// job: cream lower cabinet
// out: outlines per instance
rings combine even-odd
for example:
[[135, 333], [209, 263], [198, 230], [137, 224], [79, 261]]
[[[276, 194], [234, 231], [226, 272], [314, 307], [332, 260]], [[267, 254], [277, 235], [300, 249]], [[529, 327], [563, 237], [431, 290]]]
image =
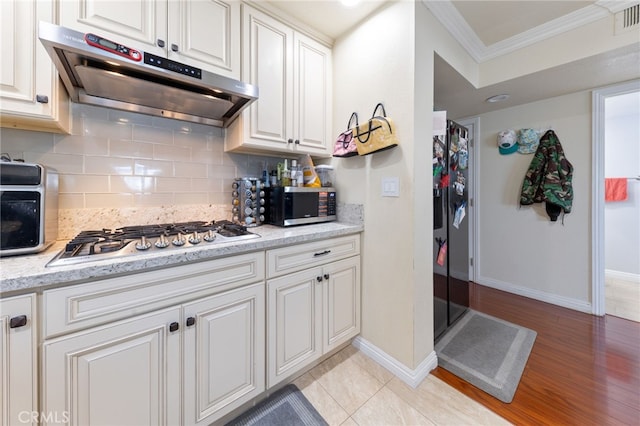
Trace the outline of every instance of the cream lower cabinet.
[[183, 309], [184, 323], [188, 325], [184, 331], [184, 389], [183, 404], [185, 425], [207, 425], [259, 394], [265, 389], [265, 332], [264, 328], [265, 308], [264, 284], [260, 283], [185, 305]]
[[[66, 417], [70, 425], [102, 425], [181, 424], [185, 425], [210, 424], [240, 405], [263, 392], [265, 388], [264, 318], [265, 314], [264, 256], [262, 252], [171, 268], [46, 291], [43, 295], [44, 312], [49, 314], [42, 351], [42, 411]], [[42, 424], [55, 424], [54, 420]]]
[[4, 426], [17, 425], [39, 425], [40, 418], [38, 410], [37, 341], [37, 336], [35, 316], [36, 308], [36, 295], [24, 295], [0, 300], [0, 425]]
[[[291, 376], [312, 362], [359, 334], [360, 330], [360, 272], [359, 235], [339, 239], [287, 247], [266, 252], [269, 263], [276, 270], [278, 264], [295, 269], [306, 256], [308, 266], [319, 265], [267, 280], [267, 385], [270, 387]], [[340, 260], [330, 260], [330, 256], [347, 257]]]

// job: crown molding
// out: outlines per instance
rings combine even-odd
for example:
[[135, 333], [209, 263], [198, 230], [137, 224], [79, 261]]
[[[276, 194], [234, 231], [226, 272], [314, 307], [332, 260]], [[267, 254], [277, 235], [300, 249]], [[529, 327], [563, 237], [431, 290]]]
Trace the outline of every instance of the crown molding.
[[575, 11], [496, 43], [486, 46], [478, 37], [452, 3], [448, 0], [422, 0], [423, 3], [462, 46], [476, 62], [481, 63], [513, 52], [531, 45], [577, 28], [608, 16], [614, 11], [618, 11], [637, 3], [637, 1], [601, 0], [594, 4]]

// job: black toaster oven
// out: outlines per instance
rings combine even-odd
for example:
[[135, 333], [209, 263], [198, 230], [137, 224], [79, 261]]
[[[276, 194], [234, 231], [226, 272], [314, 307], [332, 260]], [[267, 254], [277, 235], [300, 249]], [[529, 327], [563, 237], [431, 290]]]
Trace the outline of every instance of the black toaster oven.
[[0, 162], [0, 256], [34, 253], [44, 250], [56, 240], [58, 225], [58, 175], [56, 171], [38, 164], [34, 164], [11, 161], [12, 162]]

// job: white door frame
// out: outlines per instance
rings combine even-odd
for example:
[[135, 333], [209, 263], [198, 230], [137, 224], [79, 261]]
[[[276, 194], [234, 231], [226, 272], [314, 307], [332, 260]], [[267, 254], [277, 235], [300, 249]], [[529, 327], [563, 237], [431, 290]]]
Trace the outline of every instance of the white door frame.
[[470, 179], [469, 186], [469, 199], [467, 211], [467, 215], [469, 223], [469, 255], [472, 260], [469, 266], [469, 281], [475, 281], [476, 271], [478, 266], [477, 249], [477, 242], [478, 218], [476, 205], [477, 201], [477, 193], [479, 172], [477, 166], [479, 163], [479, 151], [478, 147], [480, 135], [480, 117], [472, 117], [454, 121], [468, 129], [470, 134], [469, 138], [471, 142], [468, 147], [469, 151], [468, 163], [471, 172], [468, 177]]
[[640, 91], [640, 80], [633, 81], [597, 89], [592, 92], [592, 219], [591, 223], [592, 235], [592, 314], [600, 316], [605, 315], [605, 272], [604, 233], [604, 208], [605, 136], [605, 102], [606, 98]]

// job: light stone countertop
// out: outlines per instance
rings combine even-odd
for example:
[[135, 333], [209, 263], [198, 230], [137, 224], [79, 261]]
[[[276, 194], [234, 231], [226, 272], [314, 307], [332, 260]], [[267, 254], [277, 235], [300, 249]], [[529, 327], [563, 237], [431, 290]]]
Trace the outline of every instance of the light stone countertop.
[[128, 274], [193, 262], [212, 259], [300, 243], [315, 241], [362, 232], [365, 227], [360, 223], [329, 222], [325, 223], [283, 228], [267, 225], [250, 228], [251, 232], [259, 234], [262, 238], [205, 245], [172, 250], [168, 253], [157, 250], [147, 253], [139, 253], [129, 256], [77, 264], [45, 268], [46, 264], [64, 247], [66, 241], [59, 241], [43, 252], [35, 254], [0, 258], [0, 297], [8, 296], [38, 291], [50, 288], [92, 281], [96, 279]]

